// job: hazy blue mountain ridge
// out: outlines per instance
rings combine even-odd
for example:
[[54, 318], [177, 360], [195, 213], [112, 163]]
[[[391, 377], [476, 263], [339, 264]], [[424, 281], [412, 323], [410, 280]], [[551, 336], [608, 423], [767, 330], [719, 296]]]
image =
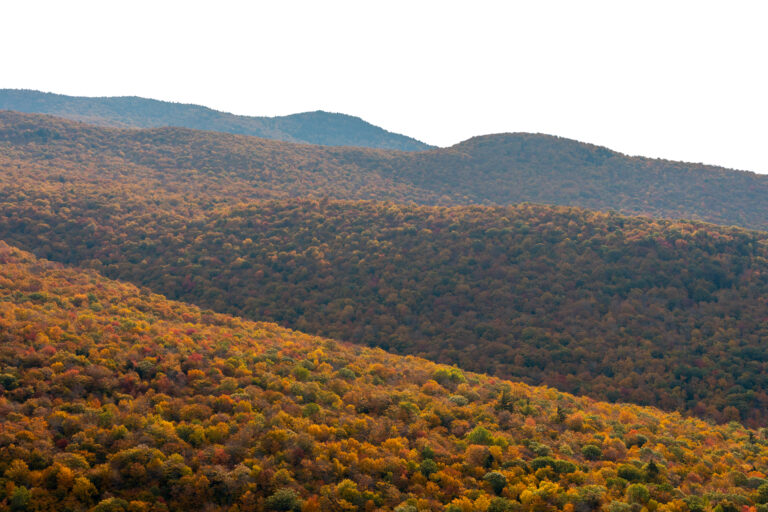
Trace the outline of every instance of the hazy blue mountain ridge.
[[412, 151], [426, 150], [432, 147], [410, 137], [389, 132], [357, 117], [342, 114], [319, 111], [274, 117], [256, 117], [236, 115], [197, 105], [176, 103], [136, 97], [78, 97], [28, 90], [0, 89], [0, 110], [12, 110], [21, 112], [49, 114], [102, 126], [130, 128], [148, 128], [171, 126], [254, 136], [283, 141], [334, 146], [353, 146]]

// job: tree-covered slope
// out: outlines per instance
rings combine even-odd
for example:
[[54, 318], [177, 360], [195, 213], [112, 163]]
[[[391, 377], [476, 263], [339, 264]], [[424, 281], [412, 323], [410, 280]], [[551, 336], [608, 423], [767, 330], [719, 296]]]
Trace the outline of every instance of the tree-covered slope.
[[168, 102], [136, 97], [76, 97], [28, 90], [0, 89], [0, 110], [47, 114], [103, 126], [146, 128], [171, 126], [254, 136], [277, 140], [334, 146], [353, 146], [383, 148], [408, 151], [427, 150], [430, 146], [410, 137], [389, 132], [354, 116], [319, 111], [274, 117], [261, 117], [241, 116], [214, 110], [203, 106]]
[[0, 242], [0, 509], [18, 511], [283, 510], [530, 511], [652, 510], [661, 512], [763, 510], [768, 499], [768, 446], [763, 431], [749, 431], [736, 423], [720, 426], [632, 405], [614, 405], [474, 374], [411, 357], [405, 358], [201, 310], [86, 272], [70, 270], [42, 261]]
[[[451, 169], [444, 174], [437, 170], [434, 178], [425, 173], [412, 175], [413, 184], [443, 193], [460, 188], [474, 203], [511, 204], [526, 201], [531, 202], [574, 206], [667, 218], [684, 218], [768, 230], [768, 176], [705, 165], [639, 157], [631, 157], [605, 148], [568, 139], [546, 135], [518, 133], [491, 135], [473, 138], [446, 150], [443, 164], [436, 157], [428, 165], [435, 169]], [[411, 156], [413, 162], [424, 162], [432, 157], [433, 153]]]
[[152, 287], [155, 291], [220, 311], [275, 321], [304, 331], [422, 356], [468, 368], [609, 400], [631, 401], [711, 417], [721, 421], [737, 419], [762, 426], [768, 419], [768, 363], [763, 345], [768, 332], [768, 250], [762, 233], [691, 222], [650, 220], [562, 207], [524, 205], [513, 207], [423, 207], [390, 203], [292, 199], [219, 207], [155, 195], [137, 196], [131, 191], [100, 191], [97, 186], [0, 192], [0, 237], [49, 259], [96, 268], [109, 276]]
[[450, 148], [415, 153], [359, 148], [337, 148], [302, 145], [243, 136], [173, 128], [142, 130], [122, 130], [90, 126], [47, 116], [0, 111], [0, 175], [26, 176], [35, 171], [38, 180], [100, 183], [118, 188], [132, 186], [143, 178], [142, 187], [162, 192], [203, 195], [219, 202], [270, 197], [329, 197], [339, 199], [373, 199], [426, 204], [515, 204], [524, 201], [584, 207], [665, 218], [687, 218], [764, 230], [768, 229], [768, 176], [693, 164], [629, 157], [595, 146], [543, 135], [513, 134], [479, 137]]

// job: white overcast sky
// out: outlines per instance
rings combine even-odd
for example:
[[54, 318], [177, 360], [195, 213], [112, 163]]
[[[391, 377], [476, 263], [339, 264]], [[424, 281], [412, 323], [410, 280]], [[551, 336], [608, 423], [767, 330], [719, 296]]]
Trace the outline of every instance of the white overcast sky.
[[768, 174], [768, 2], [708, 1], [465, 1], [271, 1], [267, 2], [67, 1], [3, 0], [0, 4], [0, 88], [26, 88], [83, 96], [133, 95], [196, 104], [244, 115], [279, 115], [318, 109], [355, 115], [380, 126], [440, 146], [448, 146], [475, 135], [521, 131], [553, 134], [607, 146], [625, 153], [707, 163]]

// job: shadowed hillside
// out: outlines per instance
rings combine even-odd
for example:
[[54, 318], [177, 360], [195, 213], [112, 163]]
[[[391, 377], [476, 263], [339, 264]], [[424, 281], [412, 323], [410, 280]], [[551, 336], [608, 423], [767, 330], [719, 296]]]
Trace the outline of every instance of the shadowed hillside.
[[41, 256], [63, 262], [93, 267], [109, 276], [148, 286], [161, 293], [219, 311], [275, 321], [304, 331], [421, 356], [475, 370], [605, 399], [650, 404], [727, 421], [736, 419], [763, 426], [768, 420], [768, 362], [762, 348], [768, 314], [768, 255], [764, 234], [691, 222], [657, 221], [563, 207], [522, 205], [515, 207], [426, 207], [373, 202], [347, 202], [286, 199], [222, 207], [161, 194], [138, 195], [135, 190], [63, 185], [55, 189], [0, 190], [0, 236]]

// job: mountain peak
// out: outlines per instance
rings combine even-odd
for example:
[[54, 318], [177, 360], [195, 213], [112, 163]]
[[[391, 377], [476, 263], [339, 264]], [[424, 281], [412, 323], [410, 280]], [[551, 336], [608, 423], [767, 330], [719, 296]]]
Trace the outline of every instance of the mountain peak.
[[0, 89], [0, 110], [13, 110], [22, 112], [48, 114], [104, 126], [143, 128], [172, 126], [253, 136], [283, 141], [332, 146], [355, 146], [408, 151], [418, 151], [430, 149], [428, 145], [410, 137], [390, 132], [353, 116], [319, 110], [285, 116], [267, 117], [242, 116], [219, 111], [200, 105], [177, 103], [131, 96], [111, 97], [78, 97], [30, 90]]
[[526, 163], [535, 162], [543, 166], [555, 167], [559, 169], [576, 166], [591, 166], [603, 164], [607, 159], [625, 156], [607, 148], [563, 137], [538, 133], [516, 132], [514, 133], [502, 133], [476, 136], [452, 146], [451, 149], [461, 152], [476, 159], [489, 160], [505, 159], [505, 166], [511, 162]]

